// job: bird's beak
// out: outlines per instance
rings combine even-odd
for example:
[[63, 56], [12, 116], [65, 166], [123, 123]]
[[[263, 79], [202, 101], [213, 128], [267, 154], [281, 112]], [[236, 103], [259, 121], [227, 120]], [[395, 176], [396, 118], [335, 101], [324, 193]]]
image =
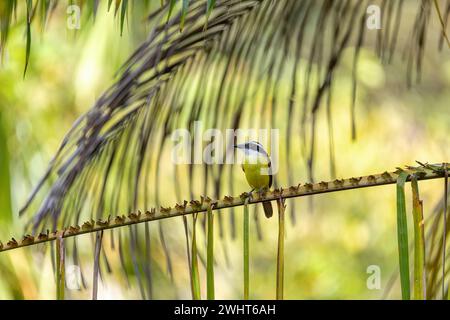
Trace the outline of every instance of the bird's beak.
[[239, 149], [239, 148], [243, 148], [243, 145], [242, 144], [241, 144], [234, 145], [234, 148]]

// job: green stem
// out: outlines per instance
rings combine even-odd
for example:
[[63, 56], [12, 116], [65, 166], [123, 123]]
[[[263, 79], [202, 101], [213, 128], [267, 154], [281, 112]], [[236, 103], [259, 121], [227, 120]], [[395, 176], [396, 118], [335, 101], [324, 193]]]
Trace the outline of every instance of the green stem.
[[426, 285], [425, 262], [425, 245], [424, 230], [423, 207], [422, 202], [419, 197], [418, 183], [416, 175], [412, 175], [411, 180], [413, 203], [414, 234], [414, 300], [424, 300], [426, 296]]
[[100, 256], [101, 252], [103, 235], [103, 231], [101, 231], [96, 233], [96, 237], [94, 253], [94, 257], [93, 278], [92, 300], [97, 300], [98, 288], [98, 281], [100, 270]]
[[243, 248], [244, 280], [244, 300], [248, 300], [249, 298], [249, 217], [248, 200], [247, 198], [244, 204], [244, 211], [243, 234]]
[[401, 172], [398, 177], [397, 182], [397, 228], [398, 242], [399, 260], [400, 276], [402, 296], [402, 300], [410, 300], [410, 290], [409, 267], [408, 237], [407, 226], [407, 222], [404, 185], [409, 174], [406, 172]]
[[446, 246], [447, 224], [447, 219], [448, 197], [448, 181], [449, 177], [447, 168], [448, 164], [444, 164], [446, 171], [445, 169], [444, 176], [444, 196], [443, 223], [444, 227], [443, 234], [443, 246], [442, 261], [443, 259], [442, 268], [442, 294], [443, 300], [448, 299], [446, 300], [450, 300], [450, 280], [447, 290], [447, 295], [445, 295], [445, 286], [446, 254]]
[[64, 242], [63, 238], [61, 234], [59, 234], [56, 241], [56, 290], [57, 300], [64, 300], [65, 288], [65, 253]]
[[278, 241], [277, 264], [277, 273], [276, 294], [276, 300], [283, 300], [284, 282], [284, 246], [285, 224], [285, 200], [281, 198], [277, 200], [279, 223], [278, 236]]
[[207, 211], [207, 226], [208, 224], [207, 233], [207, 300], [214, 300], [215, 296], [214, 279], [214, 216], [210, 205]]
[[191, 274], [192, 280], [192, 296], [193, 300], [200, 300], [201, 298], [200, 282], [198, 266], [198, 259], [196, 241], [196, 228], [197, 214], [193, 214], [193, 220], [192, 243], [192, 248], [191, 257], [192, 269], [191, 267], [192, 276]]

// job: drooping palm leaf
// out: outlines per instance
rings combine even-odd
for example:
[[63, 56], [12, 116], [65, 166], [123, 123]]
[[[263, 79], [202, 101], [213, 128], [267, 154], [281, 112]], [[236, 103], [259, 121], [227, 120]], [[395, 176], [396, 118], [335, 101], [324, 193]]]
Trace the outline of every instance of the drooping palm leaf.
[[[298, 70], [286, 70], [286, 56], [300, 60], [305, 49], [290, 43], [291, 35], [297, 35], [301, 43], [304, 30], [315, 24], [317, 30], [334, 29], [332, 50], [328, 54], [322, 51], [320, 61], [316, 61], [318, 41], [324, 41], [323, 37], [314, 37], [309, 55], [307, 79], [312, 71], [311, 66], [318, 63], [324, 67], [318, 69], [318, 88], [303, 89], [303, 104], [291, 104], [287, 113], [283, 111], [281, 97], [272, 106], [272, 119], [278, 117], [277, 113], [286, 115], [291, 126], [295, 119], [291, 114], [295, 108], [304, 108], [301, 118], [303, 127], [310, 111], [312, 120], [308, 164], [312, 180], [315, 143], [315, 119], [323, 97], [330, 87], [343, 50], [349, 45], [353, 34], [359, 35], [364, 28], [354, 28], [354, 23], [366, 14], [362, 2], [347, 1], [344, 5], [329, 1], [229, 1], [219, 1], [211, 14], [208, 30], [202, 31], [207, 8], [202, 1], [195, 1], [190, 5], [185, 29], [181, 34], [177, 27], [182, 14], [172, 17], [166, 25], [164, 17], [168, 9], [167, 5], [153, 15], [154, 27], [146, 41], [136, 50], [123, 67], [121, 77], [97, 102], [89, 112], [79, 118], [67, 135], [46, 173], [22, 211], [26, 211], [32, 203], [42, 203], [34, 218], [34, 228], [43, 227], [51, 220], [58, 221], [62, 213], [68, 222], [77, 222], [79, 215], [98, 217], [101, 212], [122, 212], [149, 207], [149, 202], [159, 205], [159, 190], [148, 190], [149, 184], [160, 182], [159, 171], [160, 159], [172, 131], [177, 128], [192, 129], [195, 120], [202, 120], [212, 127], [224, 128], [246, 126], [242, 121], [244, 112], [252, 112], [258, 82], [276, 98], [281, 75], [294, 74]], [[224, 187], [221, 181], [229, 168], [220, 164], [217, 168], [205, 168], [203, 177], [206, 187], [211, 178], [214, 182], [214, 193], [219, 194]], [[331, 16], [335, 9], [340, 18], [349, 18], [348, 23], [343, 25]], [[88, 198], [77, 204], [69, 203], [74, 196]], [[424, 43], [419, 42], [416, 47], [421, 50], [414, 55], [418, 60]], [[291, 90], [290, 99], [295, 100], [296, 92]], [[192, 177], [194, 168], [190, 167], [188, 176]], [[189, 73], [192, 81], [183, 81]], [[233, 76], [238, 72], [243, 75], [238, 78]], [[211, 71], [218, 82], [214, 84]], [[419, 8], [419, 16], [426, 14]], [[94, 179], [99, 179], [100, 183], [93, 184]], [[363, 42], [358, 40], [356, 46]]]

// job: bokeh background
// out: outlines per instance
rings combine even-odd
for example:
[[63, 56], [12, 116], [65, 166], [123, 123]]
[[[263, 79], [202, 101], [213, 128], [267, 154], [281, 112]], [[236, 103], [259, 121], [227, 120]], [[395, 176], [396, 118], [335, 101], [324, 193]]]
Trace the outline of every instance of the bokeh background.
[[[144, 20], [145, 15], [136, 5], [121, 37], [118, 20], [102, 3], [94, 23], [92, 16], [83, 15], [80, 31], [66, 28], [66, 12], [58, 9], [45, 26], [33, 25], [32, 32], [33, 41], [28, 72], [23, 76], [25, 56], [25, 24], [19, 20], [11, 28], [0, 71], [0, 238], [5, 241], [14, 235], [18, 240], [23, 233], [26, 218], [19, 218], [18, 212], [35, 186], [72, 123], [92, 106], [96, 100], [114, 81], [115, 72], [145, 37], [148, 28]], [[335, 78], [333, 100], [334, 139], [337, 177], [350, 177], [382, 172], [407, 164], [414, 164], [415, 160], [432, 163], [449, 162], [450, 94], [450, 56], [448, 48], [438, 52], [439, 24], [432, 20], [424, 58], [422, 80], [408, 89], [406, 83], [406, 65], [400, 50], [390, 65], [383, 65], [371, 48], [363, 48], [358, 67], [358, 84], [356, 114], [358, 133], [356, 142], [351, 139], [351, 119], [349, 110], [351, 106], [353, 49], [347, 48]], [[360, 299], [401, 298], [398, 280], [393, 282], [392, 290], [385, 294], [391, 278], [398, 268], [396, 226], [395, 185], [327, 194], [287, 201], [288, 210], [295, 204], [297, 224], [288, 223], [285, 254], [285, 299]], [[54, 299], [55, 286], [48, 244], [0, 253], [0, 299]], [[190, 298], [189, 276], [181, 217], [164, 221], [167, 243], [172, 255], [174, 280], [168, 276], [161, 245], [155, 231], [152, 256], [153, 299]], [[277, 219], [266, 219], [261, 216], [256, 223], [251, 220], [250, 289], [252, 299], [272, 299], [275, 295]], [[216, 240], [216, 298], [242, 298], [242, 265], [241, 212], [236, 210], [238, 237], [231, 240], [228, 224], [224, 238]], [[105, 245], [112, 272], [103, 271], [98, 298], [126, 299], [139, 298], [139, 288], [133, 276], [124, 277], [120, 269], [117, 252]], [[331, 179], [327, 128], [324, 107], [318, 119], [315, 176], [317, 181]], [[80, 246], [81, 262], [88, 289], [66, 290], [69, 298], [89, 298], [93, 259], [93, 252], [90, 236], [81, 236], [84, 246]], [[420, 182], [425, 218], [429, 218], [443, 193], [443, 180]], [[288, 175], [296, 182], [306, 182], [307, 173], [302, 148], [294, 147], [292, 155], [301, 164], [288, 172], [281, 167], [278, 178], [279, 185], [287, 185]], [[381, 269], [381, 288], [373, 291], [367, 288], [367, 268], [373, 264]], [[236, 167], [236, 190], [240, 193], [248, 190], [244, 177]], [[161, 192], [161, 202], [169, 206], [175, 203], [173, 194]], [[399, 33], [399, 44], [404, 44], [410, 35], [406, 28]], [[415, 5], [404, 12], [406, 22], [414, 16]], [[205, 256], [204, 235], [200, 234], [200, 253]], [[300, 147], [301, 141], [294, 137], [292, 144]], [[204, 284], [205, 269], [202, 264], [201, 269]], [[157, 231], [156, 222], [150, 229]], [[281, 156], [287, 152], [281, 147]]]

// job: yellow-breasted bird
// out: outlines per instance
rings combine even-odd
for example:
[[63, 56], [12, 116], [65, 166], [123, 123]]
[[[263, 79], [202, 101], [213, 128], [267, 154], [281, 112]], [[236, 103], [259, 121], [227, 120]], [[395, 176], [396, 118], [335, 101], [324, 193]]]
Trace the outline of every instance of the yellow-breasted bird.
[[[260, 193], [269, 189], [272, 184], [272, 176], [270, 171], [271, 163], [270, 157], [259, 142], [253, 141], [247, 143], [235, 145], [235, 148], [242, 150], [245, 156], [242, 164], [242, 168], [245, 174], [248, 183], [253, 188], [251, 192], [255, 190]], [[273, 215], [273, 209], [270, 201], [263, 201], [263, 206], [266, 217], [269, 218]]]

